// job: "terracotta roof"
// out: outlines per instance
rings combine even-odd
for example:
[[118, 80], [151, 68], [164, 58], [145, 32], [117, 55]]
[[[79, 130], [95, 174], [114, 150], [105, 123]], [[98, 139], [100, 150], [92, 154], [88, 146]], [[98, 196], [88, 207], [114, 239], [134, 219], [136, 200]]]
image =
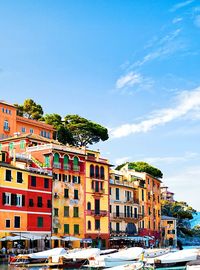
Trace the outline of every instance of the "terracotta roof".
[[17, 121], [24, 122], [32, 124], [36, 126], [43, 127], [53, 130], [55, 130], [52, 125], [48, 124], [47, 124], [44, 122], [37, 120], [30, 119], [25, 117], [19, 116], [17, 114], [16, 119]]
[[16, 106], [7, 102], [3, 100], [0, 100], [0, 104], [8, 105], [9, 106], [17, 108], [16, 107]]
[[32, 133], [28, 133], [30, 134], [24, 134], [17, 136], [13, 136], [8, 138], [2, 139], [0, 141], [2, 142], [9, 141], [13, 141], [17, 139], [24, 139], [28, 138], [29, 139], [40, 141], [48, 143], [52, 143], [60, 145], [64, 145], [63, 144], [53, 139], [46, 138], [42, 136]]

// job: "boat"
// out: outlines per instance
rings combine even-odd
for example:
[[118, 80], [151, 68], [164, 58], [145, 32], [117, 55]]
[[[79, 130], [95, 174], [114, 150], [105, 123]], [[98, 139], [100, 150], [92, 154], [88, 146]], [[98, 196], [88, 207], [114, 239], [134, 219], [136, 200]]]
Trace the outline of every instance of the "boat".
[[191, 249], [189, 250], [182, 250], [174, 252], [169, 253], [164, 255], [162, 255], [154, 259], [154, 263], [157, 268], [171, 267], [176, 266], [185, 266], [187, 262], [197, 260], [198, 255], [199, 251], [198, 249]]
[[45, 263], [51, 255], [52, 256], [68, 254], [64, 248], [55, 248], [53, 249], [47, 250], [45, 251], [28, 254], [20, 254], [15, 257], [10, 262], [11, 265], [15, 265], [20, 266], [38, 264]]
[[104, 259], [105, 266], [106, 268], [111, 267], [119, 266], [127, 264], [127, 263], [132, 264], [141, 257], [141, 256], [144, 252], [144, 249], [139, 247], [133, 247], [131, 248], [125, 249], [113, 254], [107, 255]]
[[76, 251], [73, 251], [69, 253], [53, 256], [49, 257], [47, 265], [50, 268], [60, 267], [63, 268], [63, 267], [68, 268], [79, 268], [86, 264], [88, 264], [89, 260], [89, 258], [93, 258], [100, 255], [100, 249], [96, 248], [91, 248], [87, 249], [84, 249]]
[[162, 255], [167, 254], [171, 251], [170, 250], [169, 248], [165, 248], [161, 249], [163, 248], [158, 248], [152, 249], [148, 248], [150, 249], [145, 249], [144, 252], [144, 258], [154, 258]]
[[143, 266], [144, 268], [144, 263], [142, 262], [134, 262], [136, 263], [122, 265], [113, 267], [111, 268], [106, 268], [109, 270], [137, 270], [144, 269]]
[[200, 268], [200, 259], [192, 261], [191, 261], [186, 264], [186, 270], [199, 270]]

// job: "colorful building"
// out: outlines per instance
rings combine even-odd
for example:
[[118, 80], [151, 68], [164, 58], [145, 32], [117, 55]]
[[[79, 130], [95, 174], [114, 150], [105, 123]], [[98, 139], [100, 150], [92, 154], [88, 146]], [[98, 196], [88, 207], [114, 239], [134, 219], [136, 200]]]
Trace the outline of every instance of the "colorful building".
[[40, 121], [30, 119], [23, 117], [17, 115], [17, 109], [15, 106], [4, 101], [0, 101], [0, 139], [7, 138], [11, 136], [14, 136], [14, 134], [29, 134], [27, 133], [40, 135], [47, 138], [52, 138], [53, 136], [53, 132], [54, 130], [52, 126]]
[[129, 180], [124, 176], [122, 172], [113, 169], [110, 173], [110, 219], [111, 237], [118, 236], [133, 236], [138, 234], [139, 222], [141, 216], [139, 213], [139, 193], [134, 182]]
[[161, 242], [162, 246], [167, 246], [165, 247], [172, 246], [177, 247], [177, 222], [176, 218], [167, 216], [161, 216], [161, 224], [162, 240]]
[[94, 246], [104, 247], [108, 247], [110, 234], [109, 227], [109, 175], [109, 171], [110, 165], [107, 159], [101, 158], [99, 152], [86, 149], [86, 168], [85, 191], [85, 220], [84, 224], [85, 230], [85, 239], [91, 239]]
[[161, 186], [161, 200], [165, 200], [170, 202], [174, 202], [175, 201], [174, 198], [174, 193], [169, 191], [167, 186]]
[[12, 158], [9, 156], [8, 152], [2, 151], [0, 153], [0, 236], [3, 237], [14, 234], [21, 233], [34, 233], [45, 237], [45, 235], [51, 236], [51, 229], [52, 209], [51, 205], [52, 195], [52, 175], [51, 171], [41, 171], [39, 173], [34, 163], [25, 155], [19, 155]]
[[140, 208], [139, 212], [143, 217], [139, 223], [139, 234], [142, 236], [152, 236], [154, 240], [160, 239], [160, 235], [161, 209], [161, 201], [160, 203], [161, 193], [160, 188], [161, 180], [145, 172], [137, 172], [129, 167], [128, 162], [119, 170], [129, 179], [135, 179], [139, 178], [141, 180], [138, 183], [139, 196], [139, 200]]

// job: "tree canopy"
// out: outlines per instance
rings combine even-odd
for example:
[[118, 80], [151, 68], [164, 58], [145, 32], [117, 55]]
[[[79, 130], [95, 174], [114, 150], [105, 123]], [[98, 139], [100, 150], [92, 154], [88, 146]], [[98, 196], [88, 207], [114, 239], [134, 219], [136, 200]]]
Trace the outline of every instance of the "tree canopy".
[[29, 118], [30, 119], [38, 120], [42, 118], [43, 114], [43, 110], [41, 105], [37, 104], [34, 100], [30, 99], [26, 99], [22, 105], [17, 104], [13, 104], [16, 106], [17, 110], [17, 115]]
[[[128, 162], [128, 163], [128, 167], [129, 169], [133, 169], [138, 172], [145, 172], [153, 176], [154, 177], [158, 178], [162, 178], [163, 177], [163, 173], [159, 169], [154, 167], [151, 165], [147, 163], [142, 161], [137, 161], [139, 162]], [[127, 164], [127, 163], [126, 163], [124, 163], [120, 165], [115, 168], [118, 170], [119, 170], [126, 164]]]

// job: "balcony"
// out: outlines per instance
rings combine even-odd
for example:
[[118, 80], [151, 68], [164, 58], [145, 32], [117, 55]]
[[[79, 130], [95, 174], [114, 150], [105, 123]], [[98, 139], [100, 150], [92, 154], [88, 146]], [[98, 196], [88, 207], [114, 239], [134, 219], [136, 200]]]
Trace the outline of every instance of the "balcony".
[[73, 166], [73, 171], [80, 171], [80, 166], [74, 165]]
[[111, 215], [110, 213], [110, 217], [113, 221], [114, 219], [121, 220], [119, 219], [123, 220], [127, 220], [131, 221], [132, 219], [132, 221], [141, 219], [142, 215], [138, 214], [136, 215], [132, 214], [131, 216], [131, 213], [127, 214], [121, 213], [112, 213]]
[[98, 189], [92, 188], [92, 192], [94, 193], [103, 194], [105, 193], [105, 189]]
[[108, 215], [108, 211], [104, 210], [88, 210], [87, 213], [89, 215], [97, 217], [104, 217]]
[[130, 197], [125, 199], [127, 200], [124, 202], [129, 203], [139, 204], [139, 199], [133, 198], [134, 197]]
[[70, 164], [64, 164], [63, 167], [64, 170], [70, 170], [71, 168]]
[[53, 166], [53, 168], [57, 168], [60, 169], [61, 167], [61, 163], [55, 163], [54, 161]]

